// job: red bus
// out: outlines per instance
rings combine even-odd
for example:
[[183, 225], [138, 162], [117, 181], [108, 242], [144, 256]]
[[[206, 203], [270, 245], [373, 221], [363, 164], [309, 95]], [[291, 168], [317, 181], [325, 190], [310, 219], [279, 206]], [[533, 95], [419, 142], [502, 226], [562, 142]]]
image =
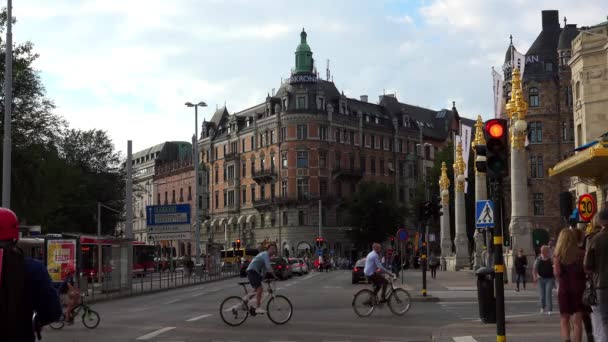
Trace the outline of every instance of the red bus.
[[[116, 239], [108, 239], [104, 238], [100, 239], [88, 236], [80, 236], [80, 249], [81, 271], [88, 277], [96, 280], [99, 267], [98, 260], [99, 256], [98, 249], [101, 244], [102, 251], [102, 272], [107, 273], [112, 271], [111, 260], [111, 253], [112, 245], [116, 243]], [[142, 242], [132, 241], [133, 255], [133, 260], [132, 271], [133, 275], [140, 275], [146, 272], [154, 271], [155, 267], [154, 260], [156, 248], [154, 245], [148, 245]]]
[[142, 242], [135, 241], [133, 244], [133, 265], [132, 270], [133, 274], [144, 274], [151, 271], [155, 270], [155, 262], [156, 246], [152, 245], [147, 245]]

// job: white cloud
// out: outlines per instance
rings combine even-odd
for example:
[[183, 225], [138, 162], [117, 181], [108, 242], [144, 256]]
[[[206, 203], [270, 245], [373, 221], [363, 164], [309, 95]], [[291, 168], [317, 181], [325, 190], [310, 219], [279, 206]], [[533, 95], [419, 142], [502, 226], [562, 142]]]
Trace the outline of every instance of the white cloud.
[[389, 22], [400, 24], [410, 24], [414, 23], [414, 21], [412, 17], [408, 15], [404, 15], [399, 17], [392, 16], [388, 16], [386, 17]]

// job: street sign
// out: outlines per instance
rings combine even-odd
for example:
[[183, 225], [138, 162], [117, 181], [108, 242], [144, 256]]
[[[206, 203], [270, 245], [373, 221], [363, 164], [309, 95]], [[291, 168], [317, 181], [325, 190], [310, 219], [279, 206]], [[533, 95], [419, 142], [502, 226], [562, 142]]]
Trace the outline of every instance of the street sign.
[[493, 201], [489, 200], [482, 200], [476, 202], [476, 228], [490, 228], [495, 225], [494, 216], [494, 205]]
[[323, 254], [323, 250], [319, 249], [317, 251], [317, 255], [320, 256], [324, 255]]
[[177, 233], [173, 233], [155, 234], [148, 234], [148, 236], [153, 237], [155, 241], [168, 240], [191, 240], [192, 236], [191, 237], [191, 232], [181, 232]]
[[435, 239], [435, 235], [434, 233], [430, 233], [429, 236], [429, 242], [433, 242], [437, 241]]
[[404, 229], [399, 229], [397, 233], [397, 238], [401, 241], [406, 241], [408, 238], [408, 234], [406, 230]]
[[166, 205], [146, 206], [146, 226], [165, 225], [185, 224], [190, 225], [191, 221], [191, 211], [190, 204], [178, 204], [174, 205]]
[[171, 224], [167, 225], [155, 225], [149, 226], [147, 227], [147, 231], [149, 234], [153, 234], [158, 233], [156, 234], [166, 233], [189, 232], [191, 231], [191, 225], [189, 224]]
[[578, 207], [579, 213], [581, 220], [587, 222], [591, 220], [595, 214], [597, 209], [595, 201], [593, 197], [589, 194], [584, 194], [579, 198]]

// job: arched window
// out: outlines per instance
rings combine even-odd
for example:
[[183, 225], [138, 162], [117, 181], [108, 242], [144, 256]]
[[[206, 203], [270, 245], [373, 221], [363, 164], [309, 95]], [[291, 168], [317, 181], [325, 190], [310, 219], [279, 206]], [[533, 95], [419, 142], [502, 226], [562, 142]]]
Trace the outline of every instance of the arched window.
[[577, 100], [580, 100], [580, 81], [577, 81], [575, 87], [575, 95]]
[[262, 153], [260, 156], [260, 168], [262, 171], [265, 170], [265, 155]]
[[533, 87], [529, 89], [529, 106], [532, 107], [538, 107], [539, 105], [539, 93], [538, 88], [534, 87]]

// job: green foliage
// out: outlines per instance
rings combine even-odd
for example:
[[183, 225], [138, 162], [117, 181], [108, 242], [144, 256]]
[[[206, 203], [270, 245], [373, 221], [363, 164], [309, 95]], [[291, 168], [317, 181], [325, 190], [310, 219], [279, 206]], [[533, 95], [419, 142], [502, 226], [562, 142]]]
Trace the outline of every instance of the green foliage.
[[380, 183], [368, 182], [361, 183], [357, 191], [351, 199], [346, 204], [352, 228], [347, 234], [357, 248], [367, 248], [372, 242], [383, 242], [391, 235], [395, 234], [398, 227], [403, 221], [404, 208], [400, 206], [395, 199], [395, 195], [392, 188], [388, 185]]
[[[33, 68], [33, 63], [39, 56], [33, 50], [33, 43], [27, 42], [13, 46], [12, 154], [12, 186], [11, 207], [18, 215], [22, 224], [42, 225], [44, 232], [73, 232], [92, 233], [96, 232], [97, 200], [115, 208], [123, 208], [124, 176], [119, 167], [119, 157], [105, 131], [96, 130], [82, 131], [68, 128], [66, 121], [53, 112], [55, 107], [52, 101], [48, 99], [38, 71]], [[4, 82], [5, 42], [1, 39], [0, 64], [0, 117], [4, 117]], [[117, 214], [102, 211], [102, 228], [105, 233], [112, 232], [120, 219]], [[5, 32], [6, 10], [0, 13], [0, 33]], [[0, 138], [3, 133], [3, 122], [0, 126]]]

